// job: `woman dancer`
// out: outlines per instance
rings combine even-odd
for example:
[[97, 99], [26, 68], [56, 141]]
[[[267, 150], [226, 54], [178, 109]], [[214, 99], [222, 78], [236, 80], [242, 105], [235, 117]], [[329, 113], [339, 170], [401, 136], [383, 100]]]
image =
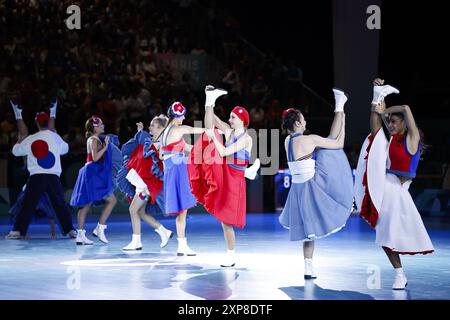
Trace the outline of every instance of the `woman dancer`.
[[134, 138], [122, 146], [122, 151], [124, 162], [118, 176], [118, 184], [122, 191], [131, 199], [130, 212], [133, 232], [132, 236], [132, 240], [123, 250], [142, 250], [141, 235], [141, 219], [151, 226], [159, 235], [161, 239], [160, 248], [164, 248], [173, 234], [151, 215], [160, 212], [165, 213], [163, 191], [163, 165], [158, 156], [157, 146], [153, 144], [152, 137], [157, 137], [165, 127], [168, 121], [167, 117], [161, 115], [152, 119], [149, 128], [150, 134], [143, 130], [143, 123], [137, 123], [137, 132]]
[[106, 136], [103, 144], [99, 136], [104, 133], [104, 126], [102, 121], [98, 116], [93, 116], [87, 120], [85, 125], [87, 141], [87, 157], [86, 164], [79, 170], [79, 174], [71, 198], [71, 205], [79, 208], [77, 218], [78, 226], [76, 242], [77, 245], [93, 245], [92, 241], [86, 237], [86, 231], [84, 228], [86, 217], [93, 204], [100, 203], [105, 203], [98, 223], [92, 234], [104, 243], [109, 243], [103, 231], [107, 228], [106, 222], [117, 201], [113, 193], [114, 189], [112, 174], [112, 150], [109, 144], [110, 137]]
[[[396, 275], [392, 288], [394, 290], [404, 290], [408, 282], [402, 267], [400, 256], [406, 254], [412, 255], [433, 253], [434, 249], [420, 215], [408, 190], [413, 178], [415, 177], [418, 164], [423, 147], [421, 135], [410, 108], [404, 105], [385, 108], [384, 97], [392, 93], [400, 93], [397, 89], [388, 85], [384, 85], [384, 79], [374, 79], [374, 92], [370, 120], [371, 133], [366, 140], [361, 150], [355, 182], [355, 198], [361, 217], [367, 221], [376, 231], [376, 244], [382, 247], [395, 270]], [[390, 142], [386, 137], [382, 128], [382, 117], [388, 115], [388, 129], [390, 133]]]
[[[236, 239], [233, 227], [244, 228], [246, 221], [246, 190], [245, 171], [249, 162], [253, 141], [247, 131], [249, 124], [249, 114], [245, 108], [237, 106], [230, 112], [229, 125], [214, 115], [214, 108], [216, 99], [227, 92], [221, 89], [217, 89], [208, 85], [205, 90], [206, 95], [205, 112], [206, 135], [197, 141], [191, 153], [191, 159], [189, 167], [192, 191], [200, 203], [221, 222], [227, 247], [227, 253], [221, 265], [223, 267], [233, 267], [235, 263], [235, 249]], [[213, 129], [214, 127], [222, 131], [225, 135], [226, 142], [224, 146], [218, 131]], [[254, 168], [256, 173], [259, 165]]]
[[168, 109], [168, 116], [169, 120], [168, 124], [155, 141], [160, 142], [160, 152], [164, 165], [164, 184], [163, 188], [165, 203], [165, 211], [167, 215], [176, 215], [176, 225], [178, 241], [177, 256], [195, 256], [197, 253], [189, 248], [185, 234], [187, 210], [197, 205], [197, 201], [191, 192], [187, 168], [187, 157], [185, 152], [190, 151], [183, 138], [186, 134], [202, 134], [206, 129], [182, 125], [187, 109], [179, 102], [174, 102]]
[[353, 201], [353, 180], [349, 163], [343, 150], [345, 134], [345, 122], [344, 105], [347, 99], [343, 91], [333, 89], [336, 101], [335, 108], [335, 114], [329, 135], [326, 139], [317, 135], [303, 135], [306, 128], [306, 120], [300, 111], [292, 108], [283, 112], [283, 128], [289, 132], [289, 136], [285, 139], [285, 148], [292, 177], [292, 183], [285, 206], [279, 218], [281, 225], [289, 230], [291, 241], [303, 241], [303, 250], [305, 266], [304, 273], [304, 279], [317, 279], [313, 267], [313, 258], [315, 239], [323, 238], [338, 231], [344, 227], [351, 213]]

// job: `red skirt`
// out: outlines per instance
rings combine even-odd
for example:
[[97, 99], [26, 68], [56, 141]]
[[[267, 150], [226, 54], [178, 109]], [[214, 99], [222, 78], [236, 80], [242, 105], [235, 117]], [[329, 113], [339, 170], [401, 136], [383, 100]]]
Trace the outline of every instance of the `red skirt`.
[[[191, 151], [190, 160], [188, 164], [188, 171], [190, 180], [191, 192], [196, 197], [197, 201], [203, 205], [208, 212], [214, 215], [217, 219], [225, 224], [243, 228], [246, 223], [246, 182], [243, 170], [236, 169], [227, 164], [226, 160], [221, 157], [214, 145], [213, 141], [208, 141], [206, 134], [202, 134], [201, 138], [195, 143]], [[220, 136], [216, 130], [216, 135], [220, 140]]]
[[[153, 169], [154, 162], [152, 157], [145, 158], [143, 154], [143, 145], [139, 144], [133, 152], [128, 163], [127, 168], [128, 171], [134, 169], [146, 184], [150, 193], [150, 203], [155, 204], [156, 199], [159, 194], [163, 188], [163, 182], [151, 172], [152, 167]], [[159, 161], [158, 164], [160, 170], [163, 171], [163, 166], [161, 161]]]

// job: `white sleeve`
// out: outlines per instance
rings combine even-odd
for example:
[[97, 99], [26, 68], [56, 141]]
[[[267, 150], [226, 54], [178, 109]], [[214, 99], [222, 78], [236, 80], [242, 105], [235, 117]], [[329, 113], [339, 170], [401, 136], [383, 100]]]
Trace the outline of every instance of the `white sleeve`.
[[69, 149], [69, 147], [67, 143], [58, 135], [57, 136], [58, 143], [59, 145], [60, 155], [64, 155], [68, 153]]
[[14, 156], [23, 156], [28, 155], [30, 147], [29, 149], [30, 142], [29, 144], [30, 139], [26, 138], [20, 143], [16, 143], [13, 147], [12, 152]]

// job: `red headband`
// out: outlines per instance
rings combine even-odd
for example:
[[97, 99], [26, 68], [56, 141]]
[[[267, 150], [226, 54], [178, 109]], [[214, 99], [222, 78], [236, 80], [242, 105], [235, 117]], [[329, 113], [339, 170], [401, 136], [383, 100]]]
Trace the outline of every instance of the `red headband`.
[[285, 110], [284, 110], [282, 114], [283, 117], [286, 117], [288, 114], [289, 113], [293, 111], [295, 111], [295, 109], [293, 108], [289, 108]]
[[102, 122], [102, 121], [98, 116], [94, 115], [92, 117], [93, 122], [93, 126], [95, 127], [100, 125]]
[[248, 126], [249, 124], [249, 115], [246, 109], [240, 106], [236, 106], [232, 111], [242, 122], [243, 120], [244, 126]]

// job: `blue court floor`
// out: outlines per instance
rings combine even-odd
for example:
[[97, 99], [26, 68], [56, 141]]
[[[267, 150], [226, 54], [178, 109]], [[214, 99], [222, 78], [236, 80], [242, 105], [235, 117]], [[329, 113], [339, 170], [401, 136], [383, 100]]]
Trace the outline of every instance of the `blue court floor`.
[[[121, 250], [131, 239], [131, 225], [126, 216], [112, 218], [106, 232], [110, 244], [106, 245], [89, 236], [96, 243], [92, 246], [76, 246], [74, 239], [62, 238], [51, 240], [49, 226], [45, 224], [33, 224], [29, 230], [30, 240], [4, 240], [4, 235], [9, 231], [10, 226], [0, 224], [0, 299], [130, 299], [195, 300], [199, 299], [278, 300], [367, 300], [450, 299], [450, 223], [440, 220], [427, 219], [425, 222], [436, 250], [434, 254], [423, 256], [403, 256], [403, 264], [409, 283], [406, 291], [391, 291], [394, 272], [382, 250], [374, 244], [375, 232], [358, 217], [352, 217], [345, 228], [336, 234], [316, 242], [314, 264], [318, 279], [305, 281], [303, 277], [303, 261], [300, 242], [289, 242], [288, 231], [279, 226], [277, 213], [249, 214], [245, 230], [237, 230], [237, 264], [233, 269], [220, 268], [220, 259], [226, 250], [221, 227], [215, 218], [207, 214], [190, 214], [187, 224], [187, 234], [189, 245], [199, 253], [194, 257], [176, 257], [177, 242], [175, 236], [163, 250], [159, 249], [159, 236], [147, 225], [143, 226], [143, 251], [136, 253], [126, 253]], [[165, 218], [162, 223], [171, 230], [175, 230], [175, 220]], [[94, 216], [87, 227], [89, 235], [96, 224]]]

